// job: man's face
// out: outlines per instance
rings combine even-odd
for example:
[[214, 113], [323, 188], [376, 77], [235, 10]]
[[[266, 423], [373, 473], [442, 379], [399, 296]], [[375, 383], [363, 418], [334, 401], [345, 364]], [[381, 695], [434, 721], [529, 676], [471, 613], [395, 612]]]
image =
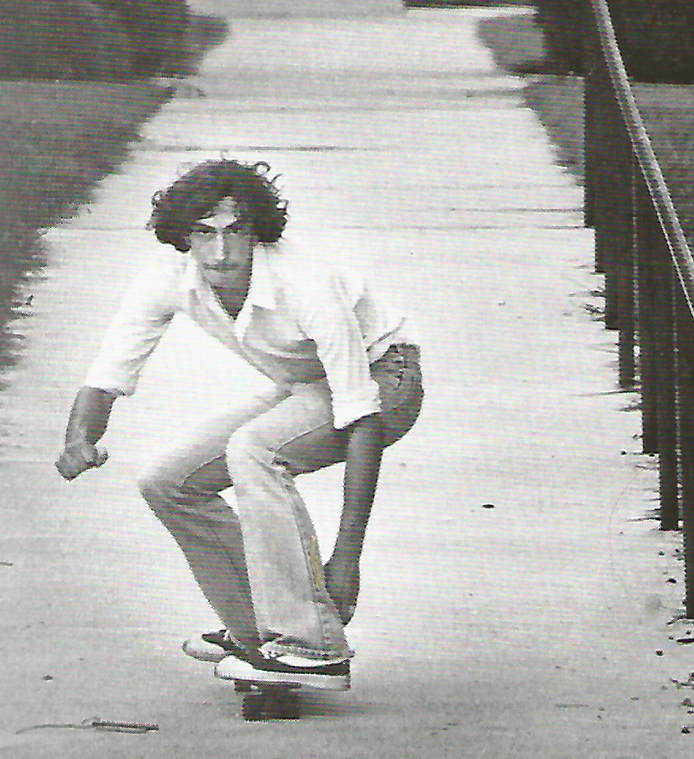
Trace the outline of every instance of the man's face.
[[239, 207], [231, 198], [227, 198], [218, 205], [209, 216], [200, 219], [193, 224], [189, 235], [190, 253], [196, 260], [206, 280], [213, 286], [231, 286], [242, 282], [250, 273], [253, 248], [256, 241], [248, 224], [242, 220]]

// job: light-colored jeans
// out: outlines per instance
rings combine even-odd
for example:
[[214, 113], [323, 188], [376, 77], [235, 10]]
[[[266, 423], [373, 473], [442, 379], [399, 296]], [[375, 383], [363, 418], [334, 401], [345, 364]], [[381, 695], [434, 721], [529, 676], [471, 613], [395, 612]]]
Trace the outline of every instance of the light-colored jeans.
[[[333, 428], [330, 393], [326, 380], [279, 389], [270, 397], [245, 399], [232, 409], [202, 421], [167, 448], [140, 478], [140, 489], [147, 503], [179, 544], [204, 595], [229, 631], [240, 640], [258, 639], [267, 654], [294, 654], [316, 659], [344, 658], [351, 655], [337, 611], [325, 588], [321, 560], [313, 523], [294, 482], [294, 477], [345, 460], [347, 432]], [[418, 347], [410, 345], [395, 345], [370, 368], [380, 390], [382, 418], [387, 446], [402, 437], [416, 421], [423, 397]], [[234, 484], [236, 512], [218, 493]]]

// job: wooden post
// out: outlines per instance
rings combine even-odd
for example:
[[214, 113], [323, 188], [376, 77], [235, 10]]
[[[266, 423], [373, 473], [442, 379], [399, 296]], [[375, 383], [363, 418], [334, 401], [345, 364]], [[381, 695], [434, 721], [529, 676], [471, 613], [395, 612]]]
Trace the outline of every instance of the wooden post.
[[[596, 158], [599, 149], [595, 144], [597, 139], [596, 118], [596, 66], [601, 56], [593, 12], [590, 0], [583, 0], [582, 7], [582, 46], [583, 58], [582, 62], [584, 87], [583, 92], [583, 129], [584, 143], [583, 147], [584, 227], [594, 227], [594, 217]], [[600, 270], [596, 261], [596, 272]]]
[[676, 400], [675, 383], [674, 303], [673, 298], [674, 272], [669, 250], [656, 217], [655, 220], [659, 234], [653, 229], [649, 233], [655, 243], [653, 251], [654, 309], [654, 337], [657, 379], [658, 442], [660, 486], [660, 529], [665, 530], [677, 530], [679, 525]]
[[584, 224], [595, 228], [595, 270], [605, 274], [605, 328], [619, 330], [619, 386], [624, 389], [633, 387], [635, 378], [634, 339], [634, 254], [631, 189], [632, 191], [632, 150], [629, 135], [620, 110], [599, 41], [590, 0], [583, 1], [584, 112]]
[[636, 298], [635, 275], [636, 265], [634, 243], [634, 219], [632, 198], [633, 192], [633, 164], [634, 156], [629, 136], [620, 113], [619, 132], [615, 146], [615, 151], [613, 223], [612, 243], [614, 248], [618, 294], [617, 312], [619, 335], [618, 345], [619, 363], [619, 386], [623, 389], [633, 389], [636, 375], [635, 347]]
[[607, 79], [600, 88], [601, 106], [599, 116], [600, 164], [595, 171], [595, 188], [592, 213], [594, 221], [596, 261], [601, 262], [605, 277], [605, 328], [619, 330], [619, 385], [623, 388], [633, 387], [635, 375], [634, 346], [634, 265], [632, 197], [632, 151], [630, 139], [610, 83]]
[[594, 155], [592, 202], [591, 214], [595, 233], [595, 269], [605, 275], [605, 325], [607, 329], [619, 329], [619, 306], [623, 304], [624, 292], [623, 288], [626, 257], [625, 248], [631, 251], [631, 235], [630, 204], [624, 194], [630, 182], [625, 173], [631, 162], [631, 149], [625, 127], [604, 62], [600, 60], [591, 76], [593, 92], [591, 96], [594, 112], [594, 138], [590, 148]]
[[[587, 70], [584, 76], [583, 107], [583, 115], [584, 119], [583, 128], [584, 143], [583, 148], [583, 182], [584, 188], [583, 219], [585, 227], [594, 227], [594, 221], [595, 167], [595, 160], [596, 150], [595, 143], [596, 139], [595, 112], [595, 88], [594, 75], [591, 70]], [[598, 270], [597, 261], [595, 269]]]
[[[605, 184], [606, 176], [605, 165], [609, 163], [608, 148], [609, 141], [606, 135], [606, 123], [609, 119], [609, 114], [614, 112], [615, 103], [612, 97], [611, 84], [604, 63], [598, 59], [590, 75], [588, 95], [590, 118], [590, 128], [589, 143], [586, 149], [590, 151], [591, 157], [588, 161], [591, 179], [590, 193], [591, 221], [595, 231], [595, 271], [609, 276], [609, 249], [605, 243], [606, 226], [605, 217], [605, 199], [607, 191]], [[606, 300], [610, 300], [607, 293]]]
[[657, 401], [658, 392], [657, 367], [657, 347], [655, 343], [655, 324], [654, 319], [655, 303], [654, 252], [662, 235], [650, 195], [638, 164], [634, 161], [634, 174], [633, 195], [634, 243], [636, 255], [637, 284], [636, 289], [639, 353], [639, 374], [642, 416], [642, 449], [645, 454], [658, 453]]
[[681, 480], [681, 513], [683, 530], [684, 546], [685, 603], [686, 618], [694, 618], [694, 322], [681, 287], [677, 283], [676, 288], [678, 412], [678, 420]]

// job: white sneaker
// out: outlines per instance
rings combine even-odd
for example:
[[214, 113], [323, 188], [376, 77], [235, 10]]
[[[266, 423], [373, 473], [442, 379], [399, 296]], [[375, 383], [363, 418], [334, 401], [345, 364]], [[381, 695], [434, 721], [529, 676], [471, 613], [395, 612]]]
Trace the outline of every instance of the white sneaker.
[[291, 683], [318, 689], [345, 691], [350, 689], [350, 663], [348, 659], [331, 663], [324, 663], [313, 660], [300, 659], [308, 664], [303, 666], [287, 663], [291, 658], [298, 661], [299, 657], [280, 657], [268, 659], [257, 653], [242, 656], [230, 655], [219, 661], [215, 668], [215, 675], [221, 679], [255, 681], [273, 684]]
[[211, 632], [194, 635], [182, 643], [182, 650], [188, 655], [198, 660], [216, 663], [222, 661], [225, 657], [243, 655], [247, 654], [247, 649], [234, 638], [228, 630], [223, 629], [216, 632]]

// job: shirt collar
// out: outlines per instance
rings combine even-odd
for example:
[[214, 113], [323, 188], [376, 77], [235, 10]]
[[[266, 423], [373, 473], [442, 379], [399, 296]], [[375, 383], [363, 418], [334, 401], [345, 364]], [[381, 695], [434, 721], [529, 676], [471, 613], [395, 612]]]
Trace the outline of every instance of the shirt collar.
[[[270, 270], [267, 252], [264, 245], [257, 245], [253, 253], [253, 266], [247, 301], [252, 305], [268, 309], [275, 309], [276, 302]], [[180, 286], [181, 292], [188, 292], [208, 286], [195, 259], [191, 255], [186, 262], [181, 281]]]
[[253, 266], [249, 288], [248, 299], [252, 305], [268, 309], [275, 309], [276, 301], [270, 269], [267, 250], [262, 244], [255, 247], [253, 254]]

